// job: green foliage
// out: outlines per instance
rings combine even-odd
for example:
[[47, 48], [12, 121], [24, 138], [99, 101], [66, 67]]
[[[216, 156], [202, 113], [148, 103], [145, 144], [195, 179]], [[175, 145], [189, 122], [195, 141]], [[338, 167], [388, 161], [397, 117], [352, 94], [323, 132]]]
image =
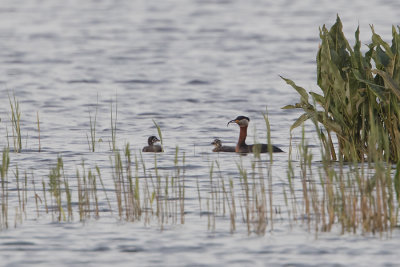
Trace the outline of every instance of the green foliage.
[[[347, 161], [352, 160], [362, 160], [365, 156], [372, 160], [377, 156], [370, 155], [372, 151], [377, 154], [379, 159], [388, 158], [389, 161], [396, 162], [400, 159], [400, 65], [400, 36], [395, 27], [391, 30], [393, 37], [391, 46], [376, 34], [372, 25], [372, 42], [368, 45], [365, 54], [361, 50], [361, 43], [359, 37], [359, 27], [355, 33], [355, 43], [352, 48], [342, 32], [342, 24], [338, 16], [336, 22], [329, 31], [324, 25], [320, 31], [321, 44], [317, 54], [317, 83], [322, 91], [322, 95], [312, 92], [308, 93], [304, 88], [298, 86], [291, 80], [281, 77], [301, 95], [300, 102], [295, 104], [282, 107], [286, 109], [301, 108], [305, 112], [292, 125], [291, 130], [299, 126], [305, 121], [310, 119], [316, 123], [322, 124], [327, 136], [323, 135], [324, 150], [329, 151], [332, 161], [337, 159], [331, 136], [332, 131], [337, 136], [339, 157]], [[309, 95], [313, 100], [313, 104], [309, 102]]]

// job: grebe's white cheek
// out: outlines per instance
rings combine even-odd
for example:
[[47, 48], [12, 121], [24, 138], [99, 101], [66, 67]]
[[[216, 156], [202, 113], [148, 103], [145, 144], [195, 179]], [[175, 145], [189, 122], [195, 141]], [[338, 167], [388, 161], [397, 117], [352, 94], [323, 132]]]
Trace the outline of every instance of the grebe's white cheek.
[[239, 121], [239, 125], [242, 126], [248, 126], [249, 121], [245, 119], [243, 119]]

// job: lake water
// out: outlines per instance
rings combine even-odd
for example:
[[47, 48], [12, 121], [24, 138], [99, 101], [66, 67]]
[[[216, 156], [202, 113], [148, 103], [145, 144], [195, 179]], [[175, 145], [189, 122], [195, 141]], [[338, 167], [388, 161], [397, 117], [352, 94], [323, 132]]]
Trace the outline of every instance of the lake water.
[[[250, 170], [254, 156], [212, 153], [210, 142], [217, 137], [230, 146], [236, 142], [239, 130], [236, 125], [226, 126], [227, 122], [240, 114], [250, 117], [249, 142], [266, 140], [266, 127], [262, 113], [268, 109], [273, 143], [285, 151], [289, 150], [289, 128], [300, 113], [280, 109], [299, 100], [298, 94], [280, 79], [279, 75], [292, 79], [309, 90], [317, 90], [315, 58], [319, 42], [319, 27], [326, 24], [329, 28], [340, 14], [346, 36], [352, 41], [357, 25], [361, 30], [361, 41], [369, 43], [371, 23], [386, 42], [391, 40], [391, 26], [399, 23], [400, 2], [392, 0], [356, 1], [282, 1], [240, 0], [103, 1], [2, 0], [0, 6], [0, 147], [12, 146], [9, 99], [14, 94], [20, 103], [23, 153], [10, 153], [9, 228], [0, 232], [0, 266], [38, 265], [43, 266], [65, 265], [198, 266], [267, 266], [282, 265], [295, 266], [316, 265], [335, 266], [398, 265], [399, 230], [395, 230], [388, 236], [353, 234], [341, 235], [338, 229], [316, 235], [301, 223], [293, 225], [284, 215], [279, 216], [263, 235], [249, 234], [239, 215], [236, 231], [231, 235], [229, 216], [217, 216], [214, 229], [209, 229], [209, 213], [206, 208], [210, 194], [209, 168], [219, 162], [219, 176], [231, 178], [237, 189], [241, 186], [237, 164], [241, 163]], [[83, 160], [87, 169], [99, 167], [114, 208], [112, 171], [110, 157], [111, 128], [110, 124], [111, 108], [117, 109], [117, 148], [129, 143], [133, 155], [138, 155], [150, 135], [158, 135], [153, 120], [161, 127], [165, 152], [157, 156], [158, 167], [163, 177], [174, 172], [175, 147], [179, 146], [179, 166], [185, 154], [185, 223], [166, 223], [161, 227], [157, 220], [128, 222], [106, 211], [98, 218], [80, 222], [75, 210], [74, 218], [68, 222], [59, 222], [44, 212], [43, 203], [37, 217], [32, 182], [40, 189], [42, 180], [47, 183], [49, 172], [60, 155], [64, 162], [64, 170], [76, 194], [76, 169], [83, 173], [81, 165]], [[288, 163], [288, 153], [275, 154], [272, 172], [275, 208], [284, 209], [283, 191]], [[15, 193], [16, 166], [22, 176], [27, 173], [28, 207], [21, 223], [17, 217], [18, 198]], [[87, 137], [90, 133], [90, 113], [93, 119], [96, 110], [98, 104], [96, 140], [101, 139], [93, 153], [89, 151]], [[144, 154], [143, 159], [150, 174], [155, 175], [154, 155]], [[38, 153], [37, 113], [40, 119], [40, 143], [42, 152]], [[202, 199], [203, 210], [199, 209], [198, 190]], [[108, 209], [100, 189], [102, 198], [101, 209]], [[295, 131], [295, 143], [300, 139], [300, 131]], [[307, 131], [311, 136], [313, 130], [311, 126]]]

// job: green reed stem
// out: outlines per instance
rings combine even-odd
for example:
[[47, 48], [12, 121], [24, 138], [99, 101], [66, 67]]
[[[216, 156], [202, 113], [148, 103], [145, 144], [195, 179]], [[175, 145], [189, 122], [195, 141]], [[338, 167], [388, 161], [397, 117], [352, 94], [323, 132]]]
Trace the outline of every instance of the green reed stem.
[[9, 157], [9, 150], [7, 149], [3, 149], [2, 158], [2, 163], [0, 166], [1, 189], [2, 194], [1, 195], [1, 205], [2, 209], [1, 218], [1, 223], [0, 227], [3, 228], [8, 228], [8, 172], [10, 160]]
[[22, 140], [20, 123], [21, 119], [21, 111], [19, 105], [19, 103], [14, 94], [12, 99], [10, 95], [8, 94], [11, 111], [11, 118], [13, 134], [14, 146], [14, 151], [16, 152], [20, 152], [22, 148]]
[[89, 137], [87, 134], [87, 139], [89, 147], [89, 149], [91, 152], [95, 152], [96, 142], [96, 127], [98, 108], [98, 93], [97, 96], [97, 101], [95, 110], [95, 114], [93, 120], [92, 119], [91, 113], [89, 109], [88, 113], [89, 111], [89, 116], [90, 134], [90, 139], [89, 141]]
[[117, 102], [116, 100], [115, 111], [115, 119], [113, 116], [113, 104], [111, 101], [111, 135], [112, 151], [116, 151], [116, 139], [117, 129], [117, 125], [118, 107]]

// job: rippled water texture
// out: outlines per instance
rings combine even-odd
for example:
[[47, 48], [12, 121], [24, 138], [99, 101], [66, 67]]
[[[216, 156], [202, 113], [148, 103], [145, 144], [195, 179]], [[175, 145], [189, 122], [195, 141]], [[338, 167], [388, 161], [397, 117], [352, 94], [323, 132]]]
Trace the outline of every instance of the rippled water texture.
[[[234, 265], [238, 266], [307, 265], [398, 265], [399, 230], [393, 231], [391, 239], [353, 235], [341, 235], [336, 232], [322, 234], [318, 237], [299, 226], [291, 227], [287, 221], [275, 222], [274, 229], [263, 236], [249, 235], [242, 224], [232, 236], [227, 221], [218, 222], [215, 231], [207, 231], [207, 218], [199, 216], [196, 186], [198, 180], [205, 195], [211, 161], [219, 160], [222, 175], [238, 179], [237, 163], [241, 161], [248, 167], [253, 157], [211, 153], [210, 142], [217, 137], [232, 145], [237, 141], [238, 127], [225, 124], [238, 115], [250, 116], [249, 140], [265, 140], [266, 130], [262, 113], [268, 108], [273, 143], [288, 152], [290, 126], [299, 113], [279, 109], [298, 100], [298, 95], [281, 80], [278, 75], [288, 77], [310, 90], [316, 90], [315, 57], [319, 42], [319, 26], [333, 24], [338, 13], [341, 17], [346, 35], [352, 41], [356, 27], [360, 25], [362, 42], [368, 44], [370, 35], [369, 23], [387, 41], [391, 40], [391, 26], [399, 23], [400, 2], [394, 0], [316, 1], [312, 0], [294, 1], [229, 0], [113, 1], [42, 1], [2, 0], [0, 6], [0, 119], [0, 146], [7, 146], [7, 136], [11, 131], [8, 93], [20, 101], [24, 152], [11, 154], [11, 171], [17, 165], [40, 183], [55, 163], [58, 155], [63, 157], [66, 175], [72, 178], [83, 159], [90, 167], [110, 168], [109, 155], [111, 102], [117, 110], [117, 145], [121, 147], [129, 142], [135, 154], [146, 144], [147, 136], [158, 134], [152, 120], [159, 124], [162, 130], [166, 152], [158, 157], [160, 168], [166, 170], [172, 167], [176, 145], [186, 155], [187, 199], [185, 203], [186, 224], [167, 225], [163, 232], [156, 224], [146, 225], [142, 222], [120, 222], [112, 216], [80, 223], [78, 217], [69, 223], [52, 223], [51, 218], [36, 216], [33, 207], [23, 223], [13, 228], [14, 217], [10, 218], [11, 228], [0, 232], [0, 260], [2, 266], [19, 266], [25, 264], [52, 265], [134, 265], [151, 266]], [[274, 157], [273, 182], [279, 207], [287, 166], [287, 152]], [[94, 153], [89, 152], [87, 141], [89, 131], [89, 113], [94, 116], [96, 102], [99, 107], [97, 117], [97, 137], [102, 139]], [[40, 116], [42, 153], [38, 153], [37, 111]], [[150, 169], [154, 161], [154, 155], [143, 155]], [[104, 176], [105, 183], [112, 187], [111, 177]], [[10, 207], [15, 207], [16, 199], [10, 199]]]

